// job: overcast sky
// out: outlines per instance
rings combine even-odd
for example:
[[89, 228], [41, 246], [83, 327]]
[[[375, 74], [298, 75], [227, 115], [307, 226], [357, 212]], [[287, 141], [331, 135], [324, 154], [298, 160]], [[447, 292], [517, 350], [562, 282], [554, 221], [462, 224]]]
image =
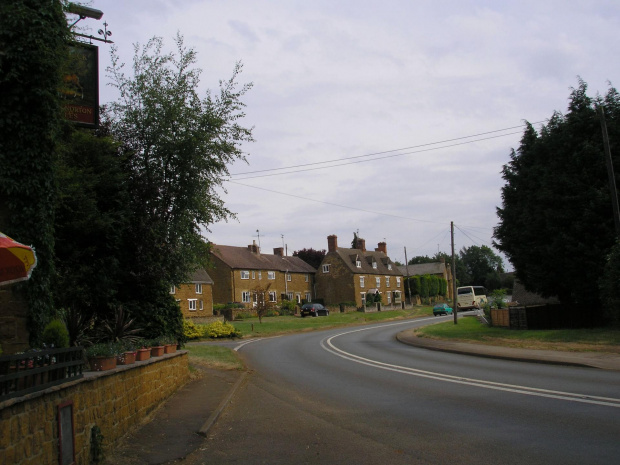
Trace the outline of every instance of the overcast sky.
[[[327, 235], [337, 234], [339, 246], [349, 247], [355, 230], [371, 250], [385, 240], [390, 258], [404, 262], [404, 247], [409, 257], [450, 251], [450, 221], [456, 223], [455, 249], [492, 244], [492, 228], [497, 225], [496, 207], [501, 206], [501, 170], [521, 138], [523, 121], [544, 122], [556, 110], [565, 113], [571, 87], [578, 86], [578, 75], [588, 83], [590, 96], [607, 93], [608, 81], [618, 87], [620, 38], [620, 1], [573, 1], [362, 0], [290, 1], [93, 0], [90, 5], [105, 12], [102, 19], [81, 21], [95, 32], [106, 21], [122, 61], [131, 64], [134, 43], [144, 44], [153, 36], [162, 36], [170, 51], [177, 30], [198, 53], [198, 66], [202, 70], [200, 95], [231, 76], [236, 61], [244, 63], [239, 83], [254, 83], [246, 98], [245, 126], [254, 127], [255, 142], [246, 147], [248, 164], [235, 162], [223, 198], [238, 220], [212, 225], [206, 238], [219, 245], [246, 246], [259, 238], [263, 253], [286, 244], [289, 254], [302, 248], [327, 249]], [[117, 98], [104, 71], [109, 64], [109, 45], [100, 44], [100, 94], [102, 104]]]

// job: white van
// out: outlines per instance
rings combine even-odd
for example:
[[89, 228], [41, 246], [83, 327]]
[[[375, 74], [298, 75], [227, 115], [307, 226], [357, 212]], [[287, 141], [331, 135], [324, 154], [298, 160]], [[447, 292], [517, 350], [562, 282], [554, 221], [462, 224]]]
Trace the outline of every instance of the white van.
[[457, 288], [457, 300], [458, 310], [477, 309], [481, 308], [487, 301], [486, 290], [483, 286], [463, 286]]

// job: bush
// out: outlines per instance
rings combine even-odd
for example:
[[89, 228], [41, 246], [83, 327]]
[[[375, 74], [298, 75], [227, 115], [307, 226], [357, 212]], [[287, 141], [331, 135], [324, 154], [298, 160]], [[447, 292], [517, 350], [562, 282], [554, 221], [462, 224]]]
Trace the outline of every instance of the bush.
[[603, 274], [600, 280], [600, 284], [601, 298], [603, 306], [603, 314], [608, 323], [616, 326], [620, 326], [620, 268], [618, 264], [620, 260], [620, 242], [617, 242], [611, 249], [608, 255]]
[[296, 303], [293, 301], [283, 300], [280, 306], [280, 312], [278, 312], [282, 315], [292, 315], [295, 313]]
[[205, 336], [212, 338], [240, 337], [241, 333], [232, 325], [228, 323], [222, 323], [220, 320], [205, 326]]
[[65, 348], [69, 347], [69, 334], [67, 329], [62, 321], [58, 319], [53, 320], [45, 326], [42, 336], [42, 343], [49, 347], [60, 348]]
[[186, 319], [183, 322], [183, 326], [184, 334], [185, 338], [189, 340], [198, 339], [204, 336], [204, 332], [202, 328], [190, 320]]

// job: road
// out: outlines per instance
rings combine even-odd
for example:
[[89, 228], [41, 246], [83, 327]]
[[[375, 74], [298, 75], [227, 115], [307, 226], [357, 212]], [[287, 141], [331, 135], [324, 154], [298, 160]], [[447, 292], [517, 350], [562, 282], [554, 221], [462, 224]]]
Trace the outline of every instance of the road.
[[395, 340], [395, 333], [439, 319], [429, 318], [255, 340], [236, 346], [253, 373], [213, 429], [202, 449], [185, 460], [189, 464], [209, 463], [328, 464], [615, 464], [620, 463], [620, 373], [601, 370], [504, 361], [424, 350], [404, 345]]

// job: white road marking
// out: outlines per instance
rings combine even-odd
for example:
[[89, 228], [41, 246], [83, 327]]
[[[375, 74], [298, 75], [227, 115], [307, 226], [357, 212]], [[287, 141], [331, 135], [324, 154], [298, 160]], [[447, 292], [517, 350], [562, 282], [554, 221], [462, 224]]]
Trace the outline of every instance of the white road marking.
[[[376, 326], [343, 332], [322, 340], [321, 345], [323, 349], [341, 358], [354, 362], [381, 369], [424, 378], [434, 379], [439, 381], [448, 382], [526, 395], [550, 398], [568, 401], [599, 405], [620, 408], [620, 399], [603, 397], [574, 393], [542, 389], [494, 382], [470, 378], [460, 377], [390, 364], [362, 357], [345, 351], [336, 347], [332, 341], [341, 336], [357, 332], [375, 329]], [[385, 325], [390, 326], [407, 323], [402, 322]], [[433, 320], [428, 318], [417, 321]]]

